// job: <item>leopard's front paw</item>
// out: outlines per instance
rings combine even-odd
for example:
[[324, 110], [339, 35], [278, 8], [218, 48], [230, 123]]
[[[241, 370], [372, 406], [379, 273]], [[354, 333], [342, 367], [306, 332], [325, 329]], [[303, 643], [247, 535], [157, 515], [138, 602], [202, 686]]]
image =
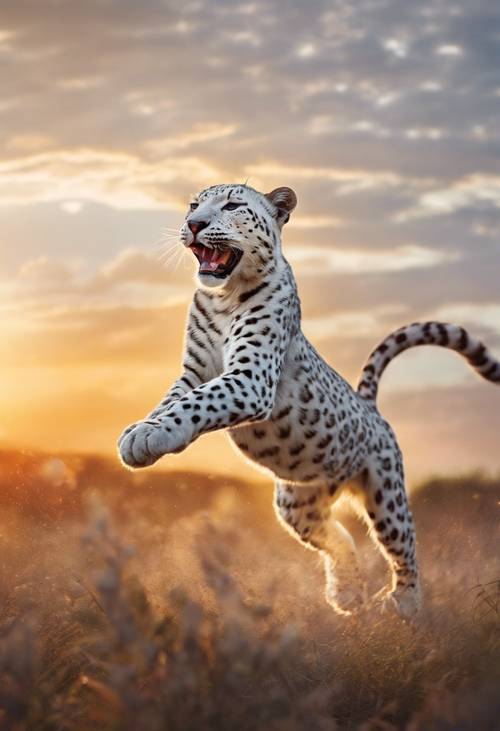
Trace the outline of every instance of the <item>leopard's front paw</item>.
[[187, 446], [188, 440], [179, 427], [174, 432], [172, 428], [154, 420], [149, 420], [144, 422], [140, 422], [127, 428], [123, 433], [118, 442], [119, 454], [124, 464], [130, 467], [137, 468], [150, 466], [167, 453], [178, 452]]

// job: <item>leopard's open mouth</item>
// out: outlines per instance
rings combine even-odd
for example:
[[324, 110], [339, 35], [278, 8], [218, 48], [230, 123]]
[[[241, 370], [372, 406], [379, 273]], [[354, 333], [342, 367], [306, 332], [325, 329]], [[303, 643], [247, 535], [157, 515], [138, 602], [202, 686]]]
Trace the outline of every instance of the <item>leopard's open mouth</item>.
[[232, 272], [240, 260], [242, 255], [242, 251], [228, 247], [218, 247], [210, 248], [199, 243], [195, 243], [188, 247], [192, 250], [199, 262], [199, 274], [210, 275], [219, 278], [225, 278]]

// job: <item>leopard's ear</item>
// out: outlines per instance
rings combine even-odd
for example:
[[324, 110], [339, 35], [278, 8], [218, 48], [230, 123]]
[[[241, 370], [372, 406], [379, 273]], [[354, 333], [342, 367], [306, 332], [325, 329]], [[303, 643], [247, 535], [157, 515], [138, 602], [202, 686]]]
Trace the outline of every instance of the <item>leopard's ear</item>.
[[280, 226], [284, 225], [289, 219], [291, 213], [297, 205], [297, 198], [295, 193], [290, 187], [279, 187], [266, 194], [266, 198], [270, 200], [277, 209], [276, 217]]

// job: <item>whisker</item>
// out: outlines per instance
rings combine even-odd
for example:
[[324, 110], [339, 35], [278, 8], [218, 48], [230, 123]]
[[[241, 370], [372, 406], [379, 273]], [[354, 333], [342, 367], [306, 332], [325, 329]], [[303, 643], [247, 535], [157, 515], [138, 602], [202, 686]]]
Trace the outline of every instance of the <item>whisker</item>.
[[183, 247], [171, 253], [171, 255], [168, 261], [164, 263], [164, 266], [168, 266], [173, 269], [174, 274], [178, 270], [180, 262], [185, 260], [184, 255], [186, 251]]
[[164, 251], [169, 250], [174, 247], [176, 247], [180, 245], [177, 239], [173, 241], [163, 241], [158, 243], [152, 250], [156, 253], [161, 253]]
[[178, 256], [174, 266], [174, 274], [178, 270], [180, 262], [183, 261], [183, 251], [182, 253], [181, 251], [180, 256]]
[[149, 245], [149, 250], [154, 250], [158, 248], [161, 248], [167, 243], [178, 241], [178, 236], [174, 236], [172, 233], [168, 235], [163, 235], [155, 241]]
[[177, 259], [182, 259], [185, 253], [186, 253], [186, 249], [182, 246], [172, 246], [168, 249], [160, 260], [164, 266], [171, 266], [173, 262]]
[[157, 252], [157, 253], [161, 253], [165, 251], [170, 251], [171, 249], [176, 247], [180, 245], [179, 240], [174, 240], [176, 241], [164, 241], [158, 244], [155, 248]]
[[171, 247], [163, 251], [158, 253], [157, 257], [160, 262], [164, 262], [168, 260], [171, 256], [177, 252], [178, 248], [179, 247]]
[[167, 252], [160, 258], [159, 259], [160, 263], [164, 266], [168, 266], [175, 258], [175, 257], [179, 255], [179, 250], [177, 249], [171, 249], [171, 250]]
[[163, 233], [161, 237], [159, 237], [158, 241], [169, 239], [175, 239], [179, 240], [179, 238], [180, 238], [178, 233], [174, 234], [175, 233]]
[[157, 248], [164, 250], [170, 250], [170, 249], [179, 245], [179, 241], [163, 241]]

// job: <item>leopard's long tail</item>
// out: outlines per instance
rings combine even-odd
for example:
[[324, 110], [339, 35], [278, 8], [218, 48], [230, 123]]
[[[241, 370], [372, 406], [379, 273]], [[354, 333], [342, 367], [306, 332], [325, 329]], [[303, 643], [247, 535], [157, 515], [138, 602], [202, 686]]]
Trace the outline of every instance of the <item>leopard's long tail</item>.
[[414, 323], [396, 330], [381, 342], [372, 352], [362, 372], [361, 378], [357, 389], [359, 394], [365, 399], [375, 401], [377, 396], [378, 386], [381, 376], [388, 364], [400, 353], [412, 347], [422, 345], [435, 345], [455, 350], [466, 358], [471, 366], [484, 378], [492, 382], [500, 384], [500, 362], [487, 349], [483, 343], [468, 334], [464, 328], [451, 324], [436, 322]]

